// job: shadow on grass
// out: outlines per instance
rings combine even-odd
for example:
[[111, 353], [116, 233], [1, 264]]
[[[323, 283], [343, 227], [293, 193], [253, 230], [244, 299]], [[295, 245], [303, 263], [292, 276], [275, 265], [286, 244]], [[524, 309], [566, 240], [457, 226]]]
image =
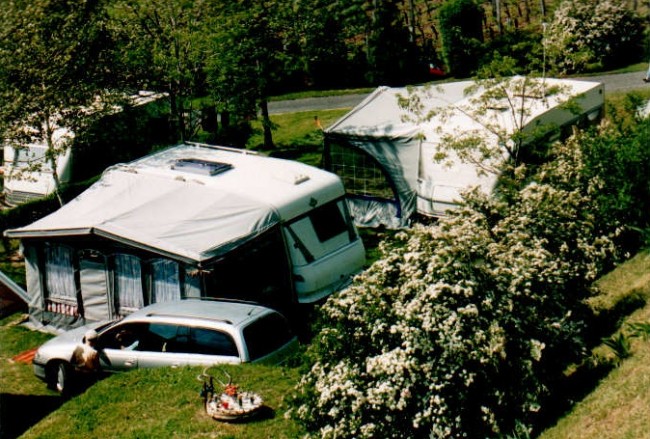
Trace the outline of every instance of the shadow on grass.
[[22, 434], [42, 419], [59, 408], [63, 404], [64, 399], [58, 396], [38, 395], [26, 395], [1, 393], [0, 396], [0, 439], [11, 439], [16, 438]]
[[558, 420], [570, 413], [577, 402], [581, 401], [595, 389], [603, 378], [605, 378], [615, 367], [614, 362], [602, 361], [594, 361], [594, 358], [586, 359], [584, 363], [576, 367], [574, 371], [551, 385], [550, 393], [550, 397], [543, 405], [543, 409], [539, 414], [534, 426], [535, 434], [530, 437], [535, 437], [546, 429], [556, 424]]

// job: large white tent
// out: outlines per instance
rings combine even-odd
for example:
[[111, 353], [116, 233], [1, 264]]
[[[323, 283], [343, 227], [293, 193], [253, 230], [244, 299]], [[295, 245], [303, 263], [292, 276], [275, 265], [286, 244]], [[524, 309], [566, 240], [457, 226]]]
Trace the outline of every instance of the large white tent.
[[[406, 88], [379, 87], [351, 111], [325, 130], [325, 144], [324, 161], [326, 168], [338, 174], [344, 182], [356, 225], [396, 228], [407, 226], [415, 212], [427, 216], [440, 216], [459, 204], [463, 190], [477, 186], [487, 193], [492, 192], [498, 180], [498, 174], [481, 172], [477, 164], [461, 160], [451, 151], [443, 162], [434, 159], [446, 137], [462, 131], [480, 131], [487, 142], [498, 143], [497, 138], [471, 115], [476, 108], [476, 97], [486, 91], [470, 80], [437, 85]], [[523, 131], [545, 124], [560, 127], [576, 123], [586, 118], [595, 118], [600, 114], [604, 101], [602, 83], [548, 78], [543, 80], [548, 87], [560, 86], [566, 89], [562, 94], [546, 96], [542, 99], [529, 98], [523, 101], [527, 107], [527, 121]], [[494, 120], [504, 131], [514, 134], [518, 128], [507, 112], [494, 108]], [[414, 95], [418, 97], [420, 115], [431, 113], [432, 117], [420, 117], [407, 111], [400, 102]], [[563, 105], [567, 98], [575, 99], [580, 111], [567, 110]], [[493, 158], [498, 161], [506, 158], [505, 150], [503, 156]], [[488, 164], [492, 167], [499, 166], [497, 162]]]

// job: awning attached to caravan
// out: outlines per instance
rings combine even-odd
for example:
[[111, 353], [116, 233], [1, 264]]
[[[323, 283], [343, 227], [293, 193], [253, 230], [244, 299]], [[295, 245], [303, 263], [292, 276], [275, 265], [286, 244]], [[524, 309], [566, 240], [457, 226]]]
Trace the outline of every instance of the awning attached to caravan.
[[[357, 106], [325, 130], [324, 164], [327, 169], [339, 175], [344, 183], [353, 216], [357, 225], [371, 227], [382, 225], [391, 228], [408, 227], [412, 215], [416, 213], [430, 217], [442, 216], [462, 202], [462, 193], [475, 187], [487, 194], [493, 193], [499, 179], [498, 170], [508, 155], [499, 136], [513, 137], [520, 129], [523, 135], [570, 125], [580, 121], [598, 119], [604, 102], [602, 84], [596, 82], [543, 78], [545, 88], [558, 88], [561, 92], [540, 96], [517, 95], [515, 88], [512, 93], [523, 106], [519, 115], [507, 110], [508, 106], [484, 106], [480, 99], [485, 89], [472, 81], [455, 82], [405, 88], [379, 87]], [[447, 147], [447, 138], [460, 138], [462, 134], [482, 139], [497, 152], [488, 160], [477, 154], [480, 161], [463, 158]], [[574, 99], [573, 109], [563, 104], [570, 98]], [[514, 77], [512, 85], [524, 81], [524, 77]], [[447, 158], [439, 159], [441, 151]], [[404, 108], [407, 103], [413, 108]]]
[[202, 262], [218, 256], [268, 229], [279, 222], [279, 216], [273, 207], [236, 193], [218, 192], [196, 180], [182, 178], [172, 179], [153, 174], [138, 175], [137, 171], [119, 167], [110, 170], [88, 190], [57, 211], [25, 227], [6, 231], [6, 236], [14, 238], [39, 238], [91, 235], [102, 236], [160, 254], [189, 261]]

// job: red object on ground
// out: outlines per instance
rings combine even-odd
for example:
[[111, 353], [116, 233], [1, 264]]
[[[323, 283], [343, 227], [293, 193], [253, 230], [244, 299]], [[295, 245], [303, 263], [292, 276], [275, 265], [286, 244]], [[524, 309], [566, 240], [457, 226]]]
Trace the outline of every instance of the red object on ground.
[[18, 362], [22, 362], [27, 364], [31, 364], [37, 350], [37, 348], [36, 348], [29, 350], [17, 355], [11, 359]]
[[431, 63], [430, 65], [429, 63], [429, 74], [435, 76], [445, 76], [445, 73], [443, 69], [436, 65]]

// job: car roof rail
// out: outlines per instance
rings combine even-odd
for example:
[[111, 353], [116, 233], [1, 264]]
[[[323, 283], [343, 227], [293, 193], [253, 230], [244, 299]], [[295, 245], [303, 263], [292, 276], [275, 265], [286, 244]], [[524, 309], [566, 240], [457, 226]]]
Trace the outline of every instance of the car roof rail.
[[202, 301], [219, 302], [238, 303], [251, 305], [265, 307], [269, 308], [270, 307], [261, 303], [250, 300], [222, 297], [188, 297], [181, 300], [195, 300]]
[[181, 315], [176, 314], [151, 312], [146, 314], [146, 317], [164, 317], [182, 319], [188, 319], [200, 321], [222, 322], [228, 324], [234, 324], [231, 320], [213, 317], [209, 317], [191, 316], [189, 317]]

